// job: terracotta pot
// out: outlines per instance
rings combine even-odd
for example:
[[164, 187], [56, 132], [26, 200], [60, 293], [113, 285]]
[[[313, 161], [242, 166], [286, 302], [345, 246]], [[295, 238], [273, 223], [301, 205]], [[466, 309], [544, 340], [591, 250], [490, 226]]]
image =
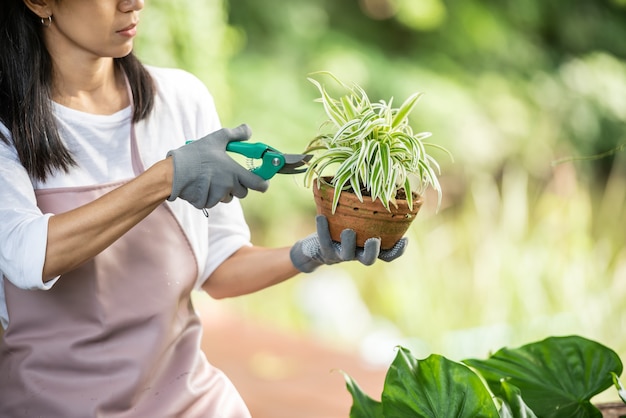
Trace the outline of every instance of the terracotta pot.
[[397, 208], [390, 204], [390, 212], [385, 208], [379, 200], [373, 201], [365, 195], [362, 203], [356, 195], [345, 191], [341, 193], [338, 205], [334, 214], [332, 212], [332, 205], [334, 189], [327, 181], [322, 180], [318, 189], [316, 180], [313, 185], [314, 196], [317, 208], [317, 213], [325, 215], [328, 219], [331, 236], [334, 241], [340, 241], [340, 234], [345, 228], [353, 229], [356, 233], [357, 245], [362, 247], [368, 238], [376, 237], [381, 238], [381, 249], [390, 249], [398, 240], [402, 238], [417, 214], [423, 202], [419, 196], [413, 200], [413, 209], [409, 209], [406, 200], [397, 200]]

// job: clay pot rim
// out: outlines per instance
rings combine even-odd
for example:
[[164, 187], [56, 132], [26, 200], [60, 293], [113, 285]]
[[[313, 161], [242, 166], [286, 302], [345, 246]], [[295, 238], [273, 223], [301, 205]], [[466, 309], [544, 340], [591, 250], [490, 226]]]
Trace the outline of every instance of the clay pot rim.
[[[322, 184], [334, 189], [336, 187], [328, 180], [334, 178], [334, 176], [327, 175], [325, 176], [320, 176], [316, 177], [314, 181], [315, 183], [314, 187], [319, 190]], [[413, 192], [413, 206], [418, 208], [422, 206], [424, 202], [422, 195], [415, 192]], [[341, 193], [345, 192], [356, 196], [352, 188], [347, 190], [343, 190]], [[408, 207], [408, 202], [406, 198], [397, 198], [395, 202], [407, 202]], [[362, 194], [362, 197], [368, 196], [369, 198], [370, 194]], [[389, 202], [391, 207], [393, 206], [393, 202]], [[362, 202], [364, 200], [358, 199]], [[380, 198], [376, 199], [380, 201]]]
[[421, 199], [415, 200], [412, 209], [408, 209], [408, 201], [397, 199], [398, 207], [391, 205], [389, 209], [384, 207], [379, 200], [364, 199], [360, 201], [356, 195], [350, 191], [341, 194], [336, 212], [332, 212], [332, 203], [334, 188], [328, 181], [324, 181], [312, 191], [315, 197], [317, 213], [327, 217], [331, 236], [333, 240], [339, 242], [343, 230], [347, 228], [356, 232], [357, 240], [357, 246], [362, 247], [368, 238], [381, 238], [381, 249], [390, 249], [402, 238], [415, 218], [422, 204]]

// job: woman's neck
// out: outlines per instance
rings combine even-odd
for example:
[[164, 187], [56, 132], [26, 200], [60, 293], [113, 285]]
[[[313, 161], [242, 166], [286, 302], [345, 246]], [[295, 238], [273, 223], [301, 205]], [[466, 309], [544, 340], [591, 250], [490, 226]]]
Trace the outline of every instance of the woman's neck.
[[116, 69], [113, 59], [101, 59], [85, 67], [74, 66], [69, 70], [64, 71], [60, 68], [55, 68], [55, 75], [52, 99], [63, 106], [88, 113], [106, 115], [115, 113], [129, 106], [130, 102], [127, 91], [125, 78], [121, 71]]

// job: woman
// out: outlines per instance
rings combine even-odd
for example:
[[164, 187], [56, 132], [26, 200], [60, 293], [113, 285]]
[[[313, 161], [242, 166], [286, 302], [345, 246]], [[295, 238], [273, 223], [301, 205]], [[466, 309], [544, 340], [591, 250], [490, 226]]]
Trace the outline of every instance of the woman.
[[[355, 247], [353, 231], [345, 230], [340, 243], [331, 242], [325, 217], [317, 217], [317, 232], [286, 248], [253, 247], [238, 199], [246, 196], [249, 189], [264, 192], [269, 184], [234, 161], [224, 152], [228, 142], [248, 140], [251, 134], [247, 125], [222, 130], [211, 96], [199, 80], [184, 71], [144, 67], [131, 53], [143, 0], [1, 0], [0, 5], [0, 284], [0, 318], [4, 332], [0, 349], [0, 417], [247, 417], [247, 408], [228, 378], [208, 363], [200, 349], [201, 324], [191, 304], [190, 293], [201, 288], [217, 299], [254, 292], [323, 265], [354, 259], [369, 266], [378, 258], [389, 262], [404, 253], [406, 238], [390, 250], [379, 252], [379, 241], [373, 238], [362, 248]], [[208, 219], [200, 209], [208, 210]]]

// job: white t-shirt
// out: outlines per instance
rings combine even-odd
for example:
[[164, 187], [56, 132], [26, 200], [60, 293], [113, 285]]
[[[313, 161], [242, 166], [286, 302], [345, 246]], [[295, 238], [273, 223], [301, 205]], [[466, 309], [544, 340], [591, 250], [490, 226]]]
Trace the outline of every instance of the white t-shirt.
[[[112, 115], [92, 115], [54, 104], [54, 110], [61, 136], [73, 155], [78, 165], [68, 173], [59, 172], [42, 182], [32, 180], [20, 163], [14, 148], [0, 141], [0, 274], [17, 286], [24, 289], [50, 289], [58, 278], [43, 284], [42, 275], [47, 239], [48, 219], [54, 215], [42, 213], [36, 205], [35, 190], [104, 184], [133, 178], [130, 141], [131, 108], [124, 109]], [[197, 139], [221, 128], [213, 99], [203, 83], [194, 76], [181, 70], [148, 67], [157, 87], [154, 110], [148, 118], [135, 125], [139, 152], [145, 169], [163, 159], [169, 150], [180, 147], [189, 139]], [[198, 261], [197, 289], [222, 262], [242, 246], [250, 245], [250, 233], [237, 198], [227, 204], [221, 203], [210, 209], [208, 219], [202, 212], [186, 202], [179, 199], [173, 202], [166, 202], [171, 208], [188, 237]], [[5, 329], [9, 320], [6, 307], [3, 283], [0, 279], [0, 321]], [[0, 123], [0, 129], [7, 134], [7, 128]]]

